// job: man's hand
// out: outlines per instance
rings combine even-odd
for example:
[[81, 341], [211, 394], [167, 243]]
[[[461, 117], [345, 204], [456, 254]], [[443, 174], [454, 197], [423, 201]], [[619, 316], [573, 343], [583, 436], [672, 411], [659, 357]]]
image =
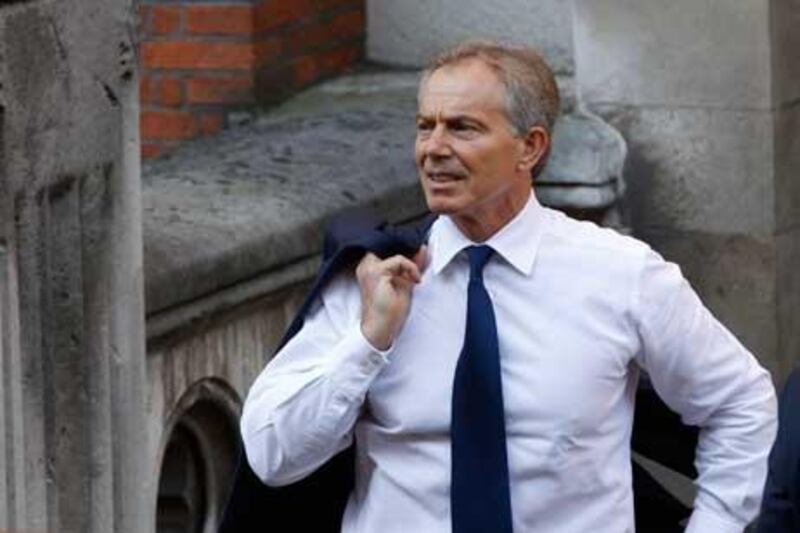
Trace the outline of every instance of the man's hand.
[[404, 323], [408, 313], [413, 286], [420, 282], [426, 255], [426, 247], [422, 246], [411, 260], [399, 254], [383, 260], [369, 252], [359, 263], [356, 270], [356, 276], [360, 289], [362, 309], [361, 326], [363, 335], [378, 350], [387, 350]]

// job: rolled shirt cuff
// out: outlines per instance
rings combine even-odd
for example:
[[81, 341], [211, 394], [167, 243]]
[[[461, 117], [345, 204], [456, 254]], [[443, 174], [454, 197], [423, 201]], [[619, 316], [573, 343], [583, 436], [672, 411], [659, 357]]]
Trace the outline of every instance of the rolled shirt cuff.
[[335, 399], [350, 401], [363, 398], [371, 383], [378, 374], [389, 362], [389, 356], [393, 349], [392, 345], [386, 350], [378, 350], [365, 338], [359, 324], [355, 324], [345, 335], [337, 348], [338, 356], [332, 362], [333, 368], [330, 375], [336, 391]]
[[748, 524], [741, 523], [729, 517], [725, 519], [714, 513], [707, 511], [695, 509], [691, 516], [687, 527], [684, 533], [742, 533]]

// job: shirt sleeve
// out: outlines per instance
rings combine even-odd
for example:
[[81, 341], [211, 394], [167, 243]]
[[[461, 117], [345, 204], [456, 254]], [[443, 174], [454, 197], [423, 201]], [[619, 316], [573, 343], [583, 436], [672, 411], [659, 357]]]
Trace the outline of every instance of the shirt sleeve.
[[637, 357], [640, 365], [647, 370], [655, 389], [665, 402], [680, 415], [684, 423], [701, 427], [695, 463], [698, 473], [696, 484], [698, 491], [687, 533], [740, 533], [757, 514], [766, 475], [767, 457], [776, 432], [776, 404], [774, 388], [768, 373], [722, 324], [705, 308], [676, 265], [666, 262], [655, 252], [648, 250], [640, 269], [631, 307], [643, 347]]
[[377, 351], [363, 336], [360, 326], [360, 309], [357, 286], [351, 276], [342, 276], [332, 281], [323, 294], [320, 304], [311, 312], [302, 329], [271, 360], [254, 382], [245, 401], [241, 422], [241, 429], [245, 451], [251, 468], [265, 484], [276, 486], [292, 483], [310, 474], [325, 462], [352, 442], [353, 429], [370, 384], [387, 362], [388, 352]]

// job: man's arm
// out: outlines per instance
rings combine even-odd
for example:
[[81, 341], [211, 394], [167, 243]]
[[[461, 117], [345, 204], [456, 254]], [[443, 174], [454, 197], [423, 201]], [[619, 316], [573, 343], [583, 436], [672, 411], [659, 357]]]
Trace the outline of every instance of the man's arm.
[[776, 431], [776, 406], [774, 390], [769, 375], [749, 352], [705, 308], [675, 265], [664, 261], [654, 252], [648, 251], [641, 267], [631, 309], [643, 345], [637, 360], [648, 372], [657, 392], [671, 408], [680, 414], [684, 423], [701, 427], [696, 458], [698, 493], [687, 531], [692, 533], [741, 532], [757, 514], [766, 473], [766, 459]]
[[386, 354], [374, 346], [387, 349], [406, 317], [413, 284], [420, 280], [418, 264], [400, 255], [382, 260], [368, 253], [357, 268], [357, 286], [350, 274], [341, 275], [324, 291], [320, 305], [310, 314], [301, 330], [268, 364], [251, 387], [243, 409], [241, 428], [246, 455], [252, 469], [264, 483], [277, 486], [288, 484], [307, 476], [352, 441], [352, 431], [371, 383], [386, 363]]

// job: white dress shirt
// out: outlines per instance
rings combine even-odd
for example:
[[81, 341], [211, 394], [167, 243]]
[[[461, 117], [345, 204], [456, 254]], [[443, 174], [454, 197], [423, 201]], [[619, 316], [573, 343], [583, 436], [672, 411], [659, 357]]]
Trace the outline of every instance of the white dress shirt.
[[[497, 251], [484, 269], [484, 282], [494, 304], [499, 339], [514, 532], [617, 533], [634, 531], [631, 479], [630, 441], [635, 392], [640, 367], [647, 370], [658, 393], [689, 424], [702, 426], [697, 457], [699, 491], [687, 531], [698, 533], [740, 532], [758, 511], [766, 470], [766, 459], [776, 430], [774, 390], [769, 375], [729, 332], [704, 307], [676, 265], [666, 262], [642, 242], [542, 207], [532, 194], [524, 210], [485, 243]], [[275, 356], [253, 384], [245, 404], [241, 424], [247, 456], [254, 471], [266, 484], [281, 485], [299, 480], [357, 439], [356, 482], [341, 525], [343, 533], [450, 532], [450, 429], [453, 375], [464, 337], [468, 273], [464, 248], [472, 244], [448, 217], [438, 217], [429, 234], [429, 264], [414, 291], [407, 321], [388, 352], [378, 352], [364, 338], [360, 329], [360, 295], [353, 275], [344, 273], [330, 284], [302, 330]]]

